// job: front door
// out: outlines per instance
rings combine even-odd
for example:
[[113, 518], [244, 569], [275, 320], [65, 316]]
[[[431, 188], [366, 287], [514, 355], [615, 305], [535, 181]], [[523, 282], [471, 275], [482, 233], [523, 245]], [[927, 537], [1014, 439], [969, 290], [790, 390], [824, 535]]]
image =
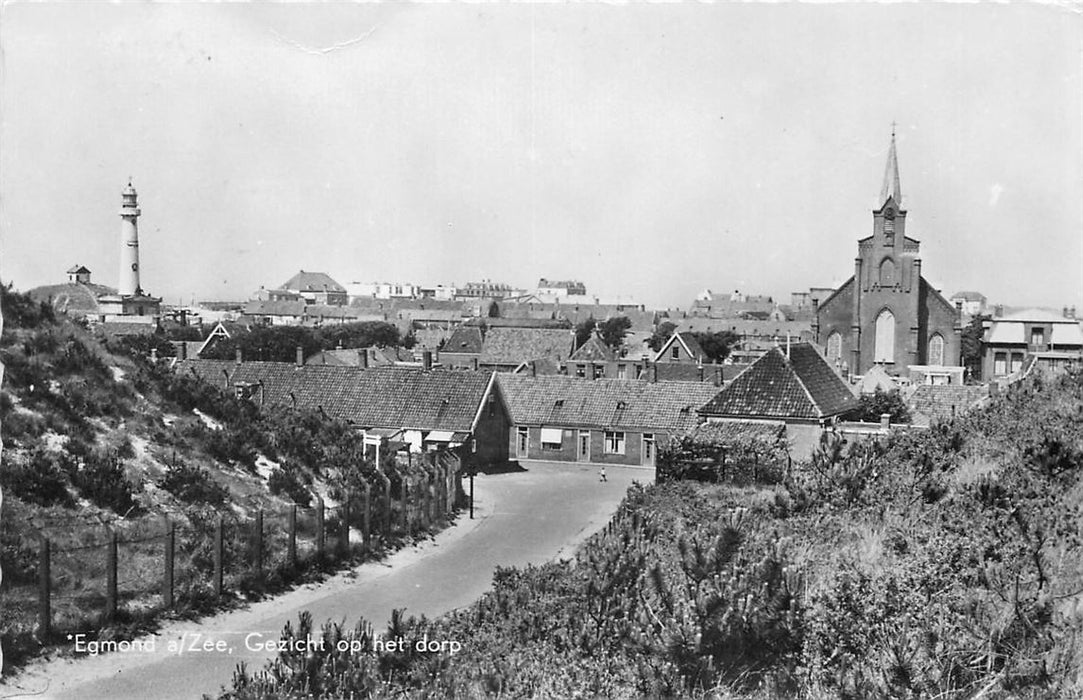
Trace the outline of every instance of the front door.
[[580, 430], [578, 436], [577, 459], [580, 461], [590, 461], [590, 430]]
[[522, 458], [528, 458], [529, 436], [529, 428], [522, 427], [517, 429], [517, 457]]
[[655, 439], [653, 434], [644, 433], [642, 437], [642, 458], [641, 463], [645, 466], [655, 466]]

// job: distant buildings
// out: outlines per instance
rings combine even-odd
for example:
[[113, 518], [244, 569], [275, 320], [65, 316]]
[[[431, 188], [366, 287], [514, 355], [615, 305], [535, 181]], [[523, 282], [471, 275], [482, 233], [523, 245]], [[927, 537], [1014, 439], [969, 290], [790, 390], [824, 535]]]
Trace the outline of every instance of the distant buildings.
[[279, 289], [296, 295], [303, 299], [310, 304], [319, 304], [331, 306], [343, 306], [347, 304], [348, 298], [346, 289], [327, 274], [322, 272], [307, 272], [301, 269], [299, 272], [279, 287]]
[[537, 289], [537, 295], [542, 296], [565, 297], [569, 296], [578, 297], [586, 297], [587, 293], [584, 283], [580, 281], [566, 280], [547, 280], [545, 277], [538, 280]]

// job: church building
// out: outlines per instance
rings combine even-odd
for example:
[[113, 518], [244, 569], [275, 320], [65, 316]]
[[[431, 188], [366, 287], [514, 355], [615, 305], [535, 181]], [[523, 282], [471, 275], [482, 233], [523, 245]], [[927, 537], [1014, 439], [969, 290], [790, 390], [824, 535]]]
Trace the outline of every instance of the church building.
[[824, 347], [827, 360], [838, 368], [860, 375], [877, 365], [893, 376], [909, 376], [914, 366], [953, 367], [960, 365], [961, 339], [961, 310], [955, 307], [921, 275], [920, 242], [906, 235], [907, 210], [903, 209], [895, 140], [893, 131], [878, 209], [873, 211], [873, 235], [859, 240], [853, 276], [816, 306], [813, 333], [817, 343]]

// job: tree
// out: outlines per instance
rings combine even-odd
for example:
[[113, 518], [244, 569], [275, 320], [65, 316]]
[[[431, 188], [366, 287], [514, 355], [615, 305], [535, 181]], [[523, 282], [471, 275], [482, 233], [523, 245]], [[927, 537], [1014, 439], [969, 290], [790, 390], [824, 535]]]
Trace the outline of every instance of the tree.
[[651, 350], [657, 352], [673, 334], [677, 327], [674, 323], [666, 321], [659, 324], [650, 338], [647, 343]]
[[978, 380], [982, 379], [982, 340], [984, 332], [984, 322], [990, 318], [988, 315], [978, 315], [973, 317], [969, 324], [963, 330], [961, 336], [961, 358], [963, 366], [970, 370], [971, 379]]
[[577, 349], [585, 343], [593, 334], [597, 326], [595, 319], [591, 316], [585, 320], [578, 323], [575, 327], [575, 346]]
[[347, 348], [361, 348], [374, 346], [383, 347], [395, 347], [403, 345], [403, 339], [398, 328], [392, 324], [381, 321], [368, 321], [327, 327], [317, 330], [317, 337], [322, 349]]
[[619, 316], [610, 318], [598, 325], [598, 329], [604, 343], [609, 347], [615, 349], [620, 347], [627, 332], [631, 327], [632, 323], [626, 316]]
[[314, 330], [297, 326], [283, 326], [279, 327], [257, 327], [247, 334], [221, 340], [203, 354], [210, 359], [232, 359], [236, 350], [240, 350], [244, 359], [269, 361], [290, 362], [295, 360], [297, 347], [301, 347], [303, 356], [308, 357], [324, 347]]
[[862, 395], [859, 400], [859, 408], [854, 411], [854, 417], [858, 420], [868, 422], [878, 422], [883, 414], [889, 414], [891, 422], [905, 424], [910, 422], [911, 418], [910, 412], [898, 389], [887, 392], [878, 387], [875, 393]]
[[715, 363], [720, 363], [724, 361], [732, 349], [740, 340], [740, 336], [733, 332], [728, 330], [710, 333], [692, 333], [691, 335], [699, 344], [708, 360]]

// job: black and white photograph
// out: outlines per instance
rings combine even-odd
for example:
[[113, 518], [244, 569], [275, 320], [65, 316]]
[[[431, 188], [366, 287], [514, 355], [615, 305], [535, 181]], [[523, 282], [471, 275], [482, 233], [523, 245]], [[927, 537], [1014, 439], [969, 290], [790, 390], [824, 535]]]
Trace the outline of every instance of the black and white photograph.
[[442, 698], [673, 698], [733, 700], [1083, 700], [1083, 12], [1072, 2], [0, 2], [0, 699], [239, 700]]

